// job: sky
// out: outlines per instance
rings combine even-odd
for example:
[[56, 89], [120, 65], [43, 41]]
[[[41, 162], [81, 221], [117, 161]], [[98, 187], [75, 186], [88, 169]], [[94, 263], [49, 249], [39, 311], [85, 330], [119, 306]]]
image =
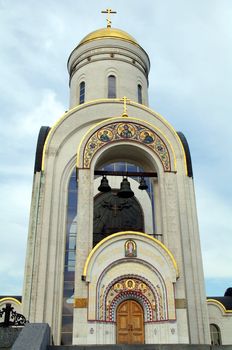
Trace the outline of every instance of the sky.
[[83, 37], [90, 32], [106, 25], [105, 17], [100, 11], [109, 7], [118, 12], [112, 19], [112, 26], [126, 31], [132, 35], [148, 53], [151, 61], [151, 69], [149, 77], [149, 99], [151, 108], [165, 117], [177, 130], [184, 133], [189, 143], [193, 164], [194, 178], [207, 296], [223, 295], [227, 287], [232, 287], [232, 152], [232, 0], [224, 0], [90, 0], [40, 1], [34, 0], [0, 0], [0, 137], [2, 144], [0, 151], [0, 218], [1, 222], [0, 239], [0, 295], [21, 295], [22, 290], [35, 153], [38, 133], [41, 125], [52, 126], [69, 107], [69, 95], [67, 61], [69, 55]]

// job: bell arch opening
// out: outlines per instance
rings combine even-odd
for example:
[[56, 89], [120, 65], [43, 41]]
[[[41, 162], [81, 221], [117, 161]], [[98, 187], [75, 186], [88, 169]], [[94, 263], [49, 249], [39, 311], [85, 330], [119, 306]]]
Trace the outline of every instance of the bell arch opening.
[[121, 143], [119, 144], [114, 144], [112, 145], [101, 153], [96, 160], [95, 169], [101, 168], [101, 167], [114, 162], [118, 163], [123, 162], [131, 163], [140, 167], [144, 169], [144, 171], [151, 172], [155, 172], [160, 173], [159, 160], [157, 163], [156, 161], [151, 153], [144, 149], [138, 146], [138, 144], [134, 145], [130, 143]]
[[145, 174], [144, 169], [136, 163], [121, 160], [113, 162], [108, 162], [96, 168], [95, 173], [95, 188], [94, 207], [93, 230], [93, 247], [106, 237], [116, 232], [129, 231], [147, 232], [153, 234], [155, 229], [154, 210], [154, 203], [153, 184], [151, 178], [141, 176], [141, 174]]
[[117, 190], [113, 190], [106, 193], [101, 193], [97, 195], [94, 201], [94, 211], [93, 234], [93, 247], [103, 239], [111, 234], [122, 231], [135, 231], [144, 232], [144, 218], [143, 211], [139, 202], [135, 197], [129, 198], [121, 198], [117, 196]]
[[155, 195], [155, 191], [157, 194], [158, 177], [157, 172], [161, 172], [162, 166], [158, 160], [154, 159], [154, 155], [142, 147], [132, 144], [124, 142], [112, 145], [99, 154], [97, 159], [93, 162], [95, 183], [94, 186], [94, 204], [93, 227], [93, 247], [103, 239], [111, 234], [122, 231], [135, 231], [144, 232], [152, 235], [156, 235], [156, 212], [155, 208], [156, 204]]

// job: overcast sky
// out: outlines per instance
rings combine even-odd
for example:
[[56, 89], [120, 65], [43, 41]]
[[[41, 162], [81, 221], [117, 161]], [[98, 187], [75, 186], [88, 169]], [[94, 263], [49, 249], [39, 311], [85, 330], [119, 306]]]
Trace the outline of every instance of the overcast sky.
[[112, 19], [113, 26], [129, 32], [149, 54], [151, 62], [150, 83], [149, 87], [150, 107], [164, 116], [176, 129], [184, 133], [189, 143], [192, 158], [207, 295], [223, 295], [226, 288], [232, 286], [232, 169], [231, 161], [232, 137], [232, 0], [119, 0], [105, 1], [84, 0], [47, 1], [29, 0], [0, 0], [0, 80], [1, 120], [0, 135], [2, 145], [0, 149], [1, 162], [0, 167], [0, 214], [1, 218], [0, 245], [0, 295], [17, 295], [22, 293], [22, 288], [35, 152], [38, 133], [41, 125], [52, 126], [68, 107], [69, 101], [68, 75], [66, 67], [66, 62], [71, 51], [85, 35], [92, 31], [105, 26], [106, 22], [100, 10], [110, 7], [118, 12]]

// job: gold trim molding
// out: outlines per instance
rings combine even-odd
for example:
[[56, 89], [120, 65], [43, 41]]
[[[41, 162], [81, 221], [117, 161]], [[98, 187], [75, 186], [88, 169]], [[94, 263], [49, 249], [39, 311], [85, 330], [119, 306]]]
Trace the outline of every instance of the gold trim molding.
[[112, 234], [109, 236], [100, 241], [91, 251], [86, 260], [83, 272], [83, 276], [85, 276], [86, 278], [88, 266], [92, 257], [94, 254], [99, 248], [102, 245], [109, 240], [110, 240], [116, 237], [123, 236], [130, 236], [130, 238], [134, 235], [143, 237], [152, 241], [161, 247], [169, 256], [171, 260], [176, 271], [176, 275], [178, 279], [179, 275], [179, 271], [177, 263], [172, 253], [171, 252], [165, 245], [155, 238], [147, 234], [141, 232], [133, 231], [122, 231], [124, 232], [119, 232]]
[[215, 299], [214, 299], [210, 298], [212, 299], [207, 299], [207, 303], [217, 304], [215, 305], [219, 307], [223, 310], [224, 313], [232, 313], [232, 310], [227, 310], [223, 304], [219, 301]]
[[12, 297], [5, 297], [0, 299], [0, 303], [5, 303], [3, 302], [11, 301], [21, 306], [22, 304], [20, 301]]
[[[157, 155], [163, 167], [163, 170], [168, 172], [172, 171], [171, 161], [169, 151], [167, 145], [168, 143], [173, 154], [174, 162], [174, 171], [176, 171], [176, 163], [174, 151], [169, 140], [158, 129], [153, 126], [148, 127], [145, 122], [132, 120], [123, 120], [110, 120], [111, 123], [105, 124], [96, 130], [90, 135], [86, 136], [82, 141], [80, 145], [79, 152], [81, 149], [82, 165], [83, 168], [90, 168], [92, 160], [97, 151], [109, 144], [123, 141], [127, 141], [139, 143], [147, 147]], [[159, 134], [161, 134], [165, 140], [165, 142], [162, 138]], [[158, 133], [153, 130], [157, 129]], [[80, 153], [77, 158], [80, 158]]]
[[[43, 148], [42, 165], [42, 171], [45, 171], [45, 162], [46, 154], [50, 140], [51, 140], [52, 136], [57, 128], [71, 115], [76, 112], [87, 107], [103, 103], [116, 103], [123, 104], [123, 103], [122, 99], [108, 99], [104, 98], [102, 99], [98, 99], [85, 102], [84, 104], [78, 105], [69, 110], [63, 114], [51, 128], [48, 134]], [[133, 106], [137, 107], [149, 113], [154, 117], [156, 117], [160, 120], [173, 132], [176, 139], [182, 150], [183, 157], [186, 174], [187, 174], [187, 165], [185, 153], [182, 143], [177, 134], [173, 126], [161, 115], [150, 108], [144, 105], [138, 103], [134, 101], [130, 101], [130, 105]], [[110, 117], [108, 120], [111, 119]]]

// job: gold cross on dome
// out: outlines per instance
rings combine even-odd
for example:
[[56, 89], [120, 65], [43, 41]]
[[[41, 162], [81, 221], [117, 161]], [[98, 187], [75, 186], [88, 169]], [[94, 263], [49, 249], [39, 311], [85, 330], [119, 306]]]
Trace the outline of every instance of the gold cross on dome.
[[124, 117], [128, 117], [127, 110], [127, 102], [131, 101], [125, 96], [121, 99], [119, 100], [123, 101], [124, 106], [123, 107], [124, 110], [122, 116]]
[[111, 22], [112, 24], [110, 17], [111, 14], [115, 14], [117, 13], [116, 11], [112, 11], [112, 9], [108, 8], [105, 10], [101, 11], [101, 13], [107, 14], [107, 20], [106, 18], [107, 22], [107, 27], [110, 28], [111, 26]]

